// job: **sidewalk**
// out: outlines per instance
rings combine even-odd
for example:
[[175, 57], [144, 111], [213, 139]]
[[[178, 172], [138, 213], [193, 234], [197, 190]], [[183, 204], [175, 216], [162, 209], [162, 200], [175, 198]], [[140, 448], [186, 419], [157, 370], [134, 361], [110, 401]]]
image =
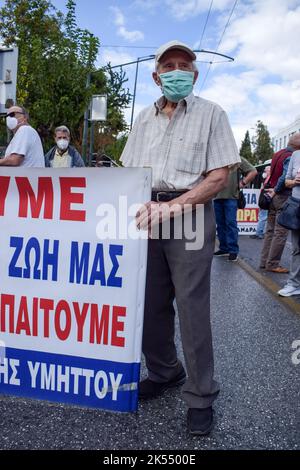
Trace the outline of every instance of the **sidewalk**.
[[[269, 272], [259, 269], [260, 257], [261, 252], [263, 244], [263, 240], [259, 239], [252, 239], [248, 236], [239, 236], [239, 242], [240, 252], [239, 256], [241, 260], [245, 261], [250, 267], [262, 276], [269, 279], [278, 286], [278, 290], [283, 287], [288, 279], [289, 274], [280, 274]], [[281, 260], [280, 265], [289, 269], [292, 252], [291, 242], [289, 237], [286, 244]], [[300, 295], [296, 296], [292, 296], [291, 298], [300, 305]]]

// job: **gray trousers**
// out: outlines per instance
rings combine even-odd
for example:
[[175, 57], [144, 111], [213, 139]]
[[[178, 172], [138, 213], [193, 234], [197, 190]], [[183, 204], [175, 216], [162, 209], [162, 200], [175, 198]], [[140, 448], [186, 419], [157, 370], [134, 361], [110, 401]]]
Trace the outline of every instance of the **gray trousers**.
[[175, 297], [178, 310], [181, 336], [188, 378], [182, 390], [184, 398], [189, 408], [205, 408], [211, 405], [218, 394], [219, 388], [213, 377], [214, 373], [214, 368], [210, 314], [210, 283], [211, 265], [215, 243], [215, 222], [212, 204], [205, 204], [204, 246], [201, 250], [193, 251], [186, 251], [186, 239], [167, 239], [149, 240], [145, 308], [143, 342], [143, 348], [150, 379], [157, 382], [164, 382], [172, 379], [180, 372], [182, 365], [178, 359], [174, 339], [174, 321], [175, 317], [174, 302]]
[[272, 269], [278, 267], [285, 246], [289, 231], [277, 223], [277, 219], [290, 193], [276, 194], [271, 203], [268, 215], [266, 231], [262, 250], [261, 254], [260, 267], [264, 267], [267, 269]]
[[292, 256], [291, 261], [289, 278], [287, 284], [292, 286], [295, 287], [300, 288], [300, 230], [292, 230], [291, 232], [292, 246]]

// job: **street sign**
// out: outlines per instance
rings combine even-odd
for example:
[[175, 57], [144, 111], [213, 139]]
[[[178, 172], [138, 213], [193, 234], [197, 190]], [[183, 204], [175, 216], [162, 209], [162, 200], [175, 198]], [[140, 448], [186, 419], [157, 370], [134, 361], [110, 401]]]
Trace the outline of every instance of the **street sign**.
[[3, 46], [0, 46], [0, 114], [6, 114], [6, 110], [12, 105], [16, 103], [17, 68], [18, 70], [18, 48], [7, 48]]
[[95, 122], [98, 121], [106, 121], [107, 119], [107, 96], [105, 95], [94, 95], [92, 96], [91, 109], [91, 118], [90, 120]]

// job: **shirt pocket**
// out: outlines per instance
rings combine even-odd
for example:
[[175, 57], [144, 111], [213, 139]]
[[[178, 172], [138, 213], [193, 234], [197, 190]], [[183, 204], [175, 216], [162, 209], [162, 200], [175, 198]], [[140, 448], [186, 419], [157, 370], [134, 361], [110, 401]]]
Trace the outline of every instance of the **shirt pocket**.
[[183, 143], [180, 147], [180, 151], [178, 152], [178, 156], [175, 165], [177, 171], [183, 172], [191, 174], [201, 174], [205, 169], [205, 144], [202, 142], [196, 142], [192, 143]]

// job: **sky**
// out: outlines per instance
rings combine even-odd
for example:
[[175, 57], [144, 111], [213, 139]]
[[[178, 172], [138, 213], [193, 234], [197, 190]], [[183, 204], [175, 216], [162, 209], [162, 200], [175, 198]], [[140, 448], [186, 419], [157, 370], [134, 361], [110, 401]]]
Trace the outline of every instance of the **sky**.
[[[248, 128], [252, 136], [257, 120], [261, 120], [267, 125], [271, 135], [276, 134], [278, 130], [294, 121], [300, 114], [300, 63], [299, 56], [300, 34], [300, 0], [87, 0], [77, 0], [76, 12], [79, 26], [88, 29], [100, 39], [101, 43], [98, 60], [98, 65], [112, 64], [117, 65], [135, 60], [155, 53], [156, 48], [168, 41], [176, 39], [186, 43], [195, 49], [206, 49], [234, 57], [233, 63], [228, 61], [210, 64], [205, 62], [224, 60], [219, 56], [203, 53], [197, 54], [199, 72], [199, 78], [194, 90], [195, 94], [215, 102], [222, 106], [228, 114], [238, 146]], [[153, 103], [160, 95], [160, 90], [154, 83], [151, 76], [154, 65], [153, 60], [140, 64], [136, 99], [135, 116], [143, 108]], [[133, 93], [135, 65], [124, 67], [128, 78], [128, 86]], [[53, 5], [64, 12], [65, 0], [52, 0]], [[130, 121], [131, 109], [126, 109], [126, 119]]]

